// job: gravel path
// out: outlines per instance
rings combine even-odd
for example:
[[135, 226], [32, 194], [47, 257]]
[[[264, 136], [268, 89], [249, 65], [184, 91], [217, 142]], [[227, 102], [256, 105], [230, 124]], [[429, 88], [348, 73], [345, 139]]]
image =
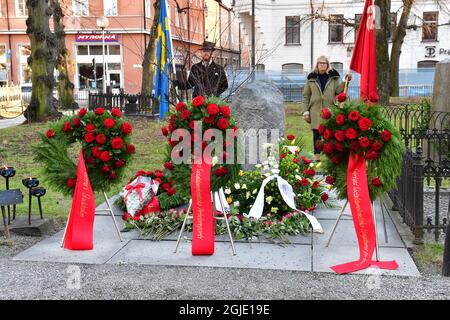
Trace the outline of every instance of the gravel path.
[[[0, 300], [7, 299], [117, 299], [121, 300], [136, 299], [450, 299], [450, 279], [435, 275], [426, 275], [420, 278], [411, 278], [380, 276], [356, 275], [339, 276], [332, 274], [267, 270], [233, 269], [127, 265], [74, 265], [51, 263], [27, 262], [11, 261], [13, 255], [43, 239], [13, 236], [14, 245], [9, 246], [4, 244], [0, 246]], [[77, 270], [78, 267], [80, 272], [80, 289], [69, 289], [67, 283], [70, 276], [69, 270]]]
[[[431, 218], [432, 224], [435, 225], [435, 213], [436, 209], [435, 201], [436, 197], [434, 192], [424, 192], [424, 225], [428, 224], [427, 223], [427, 217]], [[439, 223], [442, 224], [444, 218], [448, 218], [449, 200], [449, 192], [444, 192], [440, 194], [439, 201]], [[435, 242], [435, 234], [434, 230], [425, 230], [424, 235], [424, 240], [427, 242]], [[445, 233], [440, 232], [439, 240], [440, 244], [445, 242]]]
[[355, 275], [339, 276], [331, 274], [262, 270], [177, 267], [125, 265], [79, 265], [81, 273], [81, 289], [68, 289], [66, 282], [68, 278], [67, 265], [62, 264], [13, 262], [1, 259], [0, 264], [0, 272], [1, 276], [0, 299], [133, 299], [450, 299], [450, 280], [437, 276], [427, 276], [420, 278], [374, 277]]

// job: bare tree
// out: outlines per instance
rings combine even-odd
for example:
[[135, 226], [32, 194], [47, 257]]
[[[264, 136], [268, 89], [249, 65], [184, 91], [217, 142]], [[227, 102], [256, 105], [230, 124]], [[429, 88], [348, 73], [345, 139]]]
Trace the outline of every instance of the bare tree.
[[52, 14], [52, 10], [49, 5], [48, 0], [27, 0], [26, 5], [29, 13], [29, 17], [26, 21], [27, 29], [26, 31], [30, 39], [31, 47], [31, 56], [27, 59], [32, 71], [32, 94], [31, 101], [26, 112], [26, 116], [31, 120], [42, 121], [45, 117], [57, 114], [55, 100], [53, 96], [54, 80], [54, 70], [58, 53], [58, 49], [57, 38], [51, 31], [49, 27], [49, 19]]
[[143, 66], [142, 82], [141, 93], [148, 96], [152, 94], [154, 83], [155, 68], [156, 52], [156, 42], [158, 35], [158, 26], [160, 17], [161, 1], [157, 0], [154, 4], [154, 12], [153, 21], [150, 33], [150, 39], [147, 46], [144, 54], [142, 66]]
[[63, 109], [75, 109], [77, 105], [74, 100], [74, 93], [73, 95], [74, 86], [69, 77], [67, 58], [68, 53], [65, 42], [66, 38], [65, 27], [63, 23], [64, 14], [60, 4], [59, 0], [50, 0], [50, 5], [53, 11], [54, 32], [57, 39], [58, 54], [56, 62], [56, 67], [59, 73], [58, 80], [58, 85], [59, 107]]
[[412, 8], [415, 3], [415, 0], [403, 0], [403, 8], [402, 13], [400, 19], [393, 36], [391, 53], [390, 62], [390, 88], [391, 86], [390, 95], [393, 96], [399, 96], [399, 66], [401, 53], [401, 49], [403, 44], [406, 33], [408, 21]]
[[[375, 0], [375, 4], [380, 8], [381, 15], [380, 28], [376, 33], [377, 67], [377, 87], [380, 98], [380, 103], [385, 104], [389, 103], [389, 96], [399, 96], [399, 66], [402, 46], [408, 30], [416, 30], [422, 28], [424, 33], [431, 32], [430, 26], [423, 22], [421, 17], [415, 16], [414, 23], [410, 24], [409, 23], [412, 10], [416, 3], [416, 0], [403, 0], [403, 5], [400, 9], [402, 12], [398, 23], [392, 34], [392, 46], [389, 59], [388, 50], [389, 46], [388, 37], [389, 30], [391, 30], [391, 13], [390, 15], [391, 0]], [[319, 8], [313, 8], [314, 13], [306, 17], [305, 20], [311, 19], [329, 22], [334, 21], [332, 16], [325, 14], [325, 5], [323, 1]], [[442, 11], [450, 13], [446, 1], [442, 0], [435, 0], [436, 6]], [[348, 27], [356, 27], [355, 21], [351, 19], [341, 18], [339, 22]], [[436, 28], [450, 24], [448, 23], [436, 24]]]
[[376, 30], [376, 49], [377, 89], [379, 97], [379, 103], [382, 105], [388, 105], [390, 96], [390, 87], [391, 65], [389, 59], [389, 48], [388, 35], [390, 28], [390, 0], [375, 0], [375, 4], [380, 8], [381, 17], [380, 28]]

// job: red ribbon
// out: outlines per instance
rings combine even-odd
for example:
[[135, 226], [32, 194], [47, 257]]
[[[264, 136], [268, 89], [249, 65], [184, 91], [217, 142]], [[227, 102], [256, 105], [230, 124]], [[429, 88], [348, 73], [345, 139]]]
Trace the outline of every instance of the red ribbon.
[[215, 230], [214, 223], [212, 202], [210, 186], [211, 162], [204, 159], [201, 164], [194, 163], [192, 166], [191, 179], [192, 206], [193, 214], [193, 226], [192, 249], [192, 255], [212, 255], [214, 252], [214, 234]]
[[354, 154], [350, 153], [347, 175], [347, 188], [348, 198], [350, 205], [354, 224], [357, 236], [360, 253], [359, 260], [331, 267], [337, 274], [344, 274], [353, 272], [367, 268], [371, 266], [375, 266], [383, 269], [394, 270], [398, 268], [396, 261], [373, 261], [372, 259], [376, 246], [376, 241], [375, 224], [371, 206], [371, 202], [368, 187], [366, 164], [363, 153]]
[[95, 213], [95, 203], [94, 194], [90, 183], [85, 164], [82, 150], [80, 150], [77, 172], [77, 178], [71, 210], [69, 217], [64, 239], [64, 248], [72, 250], [93, 250], [93, 228]]
[[124, 201], [126, 204], [126, 200], [129, 194], [134, 190], [136, 190], [138, 194], [140, 200], [142, 201], [143, 199], [142, 190], [140, 189], [145, 188], [146, 185], [142, 183], [139, 183], [135, 185], [128, 185], [124, 188], [128, 191], [124, 197]]

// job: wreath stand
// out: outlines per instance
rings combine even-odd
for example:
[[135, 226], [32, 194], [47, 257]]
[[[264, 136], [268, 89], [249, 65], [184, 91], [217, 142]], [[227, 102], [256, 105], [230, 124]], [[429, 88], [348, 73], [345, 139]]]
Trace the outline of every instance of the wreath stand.
[[[214, 215], [213, 219], [218, 220], [224, 220], [226, 225], [228, 234], [230, 241], [233, 255], [237, 255], [231, 231], [227, 217], [228, 210], [226, 210], [221, 196], [221, 192], [211, 192], [213, 207]], [[174, 253], [177, 253], [179, 245], [181, 241], [181, 237], [183, 233], [188, 219], [193, 219], [193, 212], [191, 211], [192, 203], [192, 199], [190, 199], [188, 208], [183, 222], [182, 227], [178, 236]], [[218, 216], [216, 208], [216, 201], [215, 194], [219, 200], [220, 208], [221, 208], [222, 216]]]
[[[108, 208], [106, 209], [95, 210], [97, 211], [95, 212], [109, 212], [113, 221], [114, 225], [120, 241], [123, 242], [123, 239], [118, 226], [116, 219], [115, 219], [113, 210], [108, 197], [105, 191], [101, 191], [103, 195]], [[63, 236], [61, 243], [61, 248], [65, 247], [64, 246], [64, 241], [68, 225], [69, 220], [68, 218]]]
[[[383, 222], [384, 234], [385, 239], [385, 243], [389, 243], [386, 225], [385, 214], [385, 210], [388, 210], [384, 201], [383, 200], [383, 196], [382, 196], [378, 199], [380, 205]], [[327, 242], [326, 247], [330, 247], [329, 246], [334, 235], [337, 227], [341, 219], [348, 204], [348, 200], [347, 199], [345, 203], [342, 207], [340, 211], [329, 238]], [[372, 209], [373, 213], [375, 230], [376, 240], [376, 255], [377, 261], [379, 258], [379, 244], [377, 230], [376, 216], [375, 205], [375, 201], [372, 201]]]

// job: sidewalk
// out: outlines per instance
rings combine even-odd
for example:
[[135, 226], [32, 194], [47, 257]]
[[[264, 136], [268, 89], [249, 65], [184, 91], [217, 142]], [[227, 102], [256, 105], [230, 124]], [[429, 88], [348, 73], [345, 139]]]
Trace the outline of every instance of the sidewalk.
[[[333, 240], [330, 246], [326, 248], [326, 243], [338, 214], [339, 208], [332, 209], [319, 209], [315, 213], [324, 230], [324, 234], [291, 237], [291, 244], [284, 246], [277, 245], [264, 238], [254, 242], [240, 241], [236, 243], [237, 256], [233, 256], [230, 245], [226, 236], [217, 236], [214, 256], [191, 256], [190, 234], [186, 234], [177, 254], [173, 254], [177, 232], [163, 241], [156, 241], [144, 240], [136, 230], [126, 233], [122, 233], [124, 241], [120, 242], [116, 233], [111, 217], [104, 214], [96, 215], [94, 230], [94, 251], [72, 251], [61, 249], [59, 245], [63, 235], [62, 231], [15, 256], [13, 261], [30, 261], [85, 264], [94, 265], [130, 265], [177, 266], [231, 268], [273, 270], [283, 270], [332, 273], [331, 266], [355, 260], [359, 257], [359, 252], [355, 233], [351, 216], [345, 215], [338, 226]], [[371, 268], [357, 272], [357, 274], [372, 274], [392, 276], [418, 277], [420, 274], [394, 224], [389, 214], [385, 218], [387, 237], [385, 240], [382, 216], [378, 213], [377, 220], [377, 228], [380, 247], [380, 260], [387, 260], [395, 259], [400, 266], [398, 270], [392, 271], [379, 270]], [[123, 223], [120, 218], [120, 211], [115, 207], [116, 218], [123, 228]], [[98, 209], [102, 209], [106, 206], [102, 204]], [[348, 208], [345, 213], [350, 213]]]

